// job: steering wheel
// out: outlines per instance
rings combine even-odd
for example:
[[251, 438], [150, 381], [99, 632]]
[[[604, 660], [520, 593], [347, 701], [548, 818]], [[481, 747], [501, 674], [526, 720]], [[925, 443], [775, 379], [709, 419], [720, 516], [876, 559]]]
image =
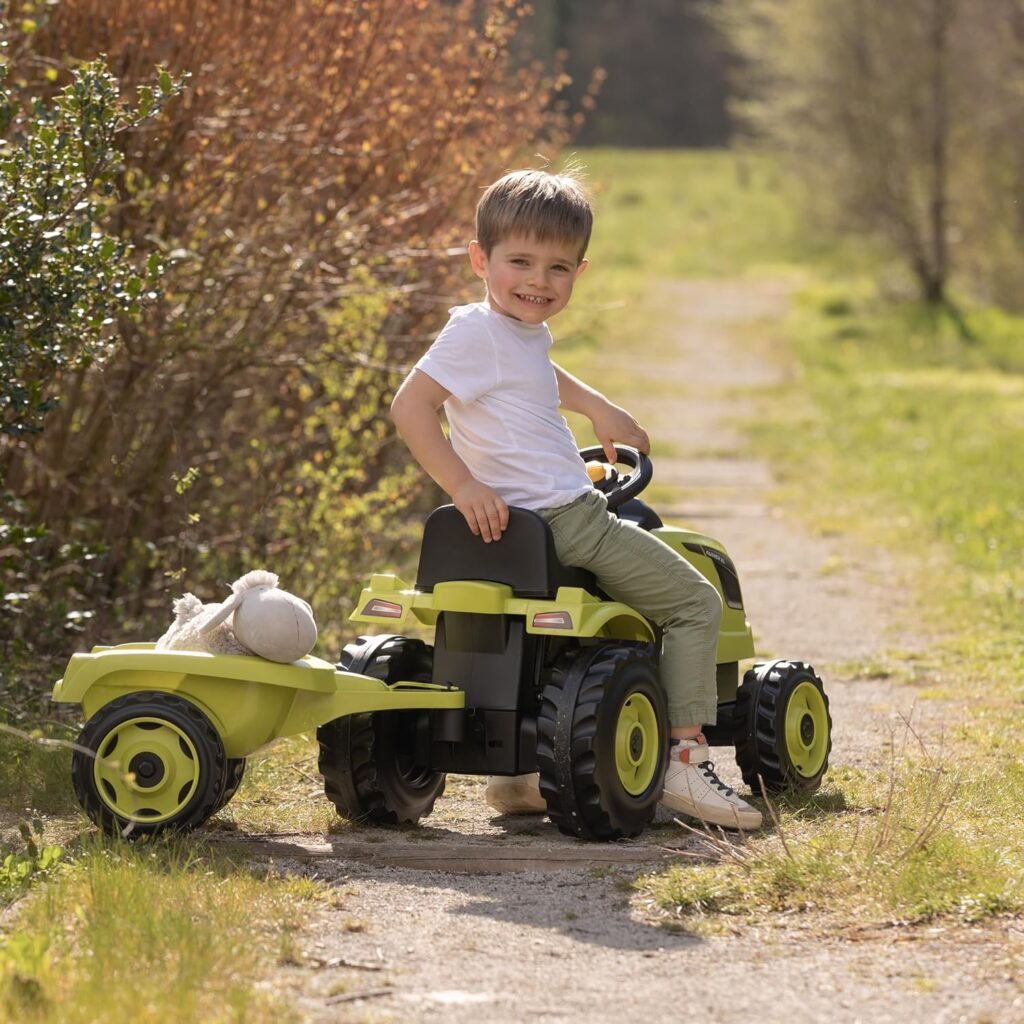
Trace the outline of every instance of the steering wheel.
[[[621, 475], [614, 465], [607, 468], [604, 479], [594, 481], [595, 488], [604, 494], [610, 509], [616, 508], [637, 495], [645, 489], [653, 478], [653, 467], [650, 458], [635, 448], [622, 445], [614, 445], [618, 462], [630, 468], [629, 472]], [[586, 462], [607, 462], [603, 446], [596, 445], [580, 449], [578, 454]]]

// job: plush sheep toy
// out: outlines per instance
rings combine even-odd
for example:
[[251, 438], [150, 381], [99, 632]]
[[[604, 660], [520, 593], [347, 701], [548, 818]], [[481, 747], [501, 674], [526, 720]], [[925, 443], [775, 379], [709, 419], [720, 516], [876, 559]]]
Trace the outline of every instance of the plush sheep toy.
[[175, 621], [155, 645], [158, 650], [199, 650], [220, 654], [251, 654], [282, 663], [296, 661], [308, 654], [317, 640], [317, 629], [312, 610], [308, 603], [278, 588], [278, 575], [262, 570], [253, 570], [232, 584], [232, 596], [220, 605], [204, 605], [192, 593], [174, 601]]

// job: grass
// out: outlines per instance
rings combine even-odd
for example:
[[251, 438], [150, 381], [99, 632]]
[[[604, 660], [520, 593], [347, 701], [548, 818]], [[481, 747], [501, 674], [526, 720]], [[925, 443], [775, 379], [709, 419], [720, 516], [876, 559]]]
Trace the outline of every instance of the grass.
[[237, 829], [246, 833], [265, 832], [300, 832], [323, 833], [348, 824], [337, 817], [335, 809], [324, 796], [323, 783], [317, 768], [318, 747], [314, 734], [310, 733], [283, 739], [261, 755], [249, 759], [241, 786], [233, 799], [212, 823], [214, 827]]
[[[638, 883], [664, 921], [700, 922], [712, 930], [730, 920], [806, 911], [828, 916], [842, 926], [947, 920], [967, 923], [1024, 910], [1021, 827], [1024, 681], [1024, 651], [1018, 639], [1024, 584], [1024, 492], [1020, 488], [1019, 453], [1024, 447], [1024, 318], [962, 302], [971, 341], [948, 318], [909, 299], [904, 277], [873, 246], [811, 235], [794, 214], [793, 196], [770, 162], [721, 154], [641, 154], [594, 151], [583, 155], [599, 185], [599, 213], [592, 254], [594, 265], [578, 286], [581, 305], [560, 327], [576, 328], [576, 344], [557, 351], [577, 370], [655, 359], [666, 339], [660, 322], [668, 312], [654, 300], [658, 283], [682, 276], [787, 276], [796, 284], [797, 300], [785, 324], [761, 325], [745, 341], [763, 345], [763, 334], [783, 337], [798, 378], [746, 400], [750, 443], [768, 457], [781, 481], [777, 500], [814, 530], [842, 534], [850, 544], [889, 545], [913, 562], [916, 615], [903, 626], [938, 637], [925, 656], [891, 650], [868, 666], [847, 666], [855, 675], [915, 682], [919, 700], [942, 700], [948, 717], [941, 757], [928, 737], [877, 769], [832, 769], [821, 792], [808, 800], [779, 801], [778, 827], [748, 839], [738, 850], [706, 842], [700, 860], [688, 861]], [[586, 437], [588, 424], [578, 419], [573, 427]], [[843, 573], [843, 565], [831, 564], [822, 573]]]
[[777, 418], [757, 424], [758, 442], [785, 474], [785, 490], [796, 499], [808, 479], [815, 479], [815, 505], [826, 515], [844, 519], [844, 529], [867, 541], [889, 543], [911, 556], [917, 565], [917, 607], [940, 636], [927, 682], [938, 692], [969, 702], [955, 724], [959, 734], [978, 743], [981, 758], [989, 750], [1024, 752], [1017, 716], [1024, 699], [1024, 652], [1018, 640], [1024, 589], [1024, 496], [1019, 483], [1019, 453], [1024, 447], [1024, 351], [1015, 351], [1007, 339], [1024, 337], [1024, 318], [995, 310], [967, 310], [974, 340], [964, 340], [949, 322], [912, 303], [892, 305], [853, 279], [808, 286], [787, 327], [801, 365], [807, 401], [794, 419]]
[[286, 1021], [297, 1019], [284, 1000], [260, 988], [256, 982], [272, 963], [297, 961], [296, 937], [321, 894], [316, 882], [253, 873], [191, 841], [128, 844], [87, 838], [52, 880], [17, 907], [17, 925], [0, 948], [0, 1003], [7, 1020], [92, 1024], [95, 1020], [174, 1021]]
[[591, 264], [577, 285], [571, 305], [555, 322], [556, 358], [586, 373], [587, 358], [618, 339], [631, 344], [658, 330], [663, 313], [650, 305], [651, 284], [682, 276], [732, 274], [763, 261], [777, 261], [780, 239], [796, 245], [798, 227], [784, 178], [772, 164], [735, 155], [680, 152], [594, 149], [581, 155], [591, 177], [596, 209], [595, 229], [587, 256]]
[[[0, 792], [5, 810], [25, 819], [0, 842], [0, 908], [16, 903], [0, 940], [0, 1019], [67, 1024], [100, 1020], [177, 1021], [286, 1021], [299, 1017], [260, 984], [277, 966], [301, 962], [299, 937], [313, 906], [329, 897], [329, 890], [309, 880], [253, 871], [206, 847], [196, 836], [164, 841], [112, 842], [92, 832], [74, 803], [70, 783], [70, 754], [66, 748], [41, 746], [32, 739], [0, 731]], [[345, 825], [325, 798], [316, 769], [316, 738], [306, 735], [291, 738], [249, 761], [245, 778], [231, 803], [210, 824], [211, 828], [263, 831], [323, 831]], [[72, 739], [71, 725], [47, 731]]]
[[[70, 786], [71, 754], [68, 748], [42, 745], [37, 741], [43, 737], [43, 730], [36, 728], [26, 729], [23, 722], [12, 723], [5, 720], [6, 716], [0, 716], [0, 809], [19, 814], [29, 814], [34, 810], [44, 810], [49, 813], [67, 813], [76, 807]], [[74, 730], [62, 722], [49, 722], [45, 731], [46, 736], [53, 739], [70, 740], [74, 738]], [[6, 731], [3, 726], [17, 731]]]
[[1017, 762], [976, 769], [959, 761], [917, 756], [895, 758], [887, 774], [848, 767], [833, 768], [823, 789], [809, 798], [783, 800], [773, 807], [775, 833], [740, 842], [710, 835], [700, 837], [695, 854], [701, 862], [676, 864], [661, 874], [643, 877], [637, 883], [658, 905], [661, 921], [698, 926], [721, 919], [765, 918], [780, 914], [811, 913], [827, 918], [840, 930], [927, 923], [939, 918], [971, 924], [1002, 913], [1024, 913], [1024, 831], [1016, 811], [1024, 794], [1024, 773]]

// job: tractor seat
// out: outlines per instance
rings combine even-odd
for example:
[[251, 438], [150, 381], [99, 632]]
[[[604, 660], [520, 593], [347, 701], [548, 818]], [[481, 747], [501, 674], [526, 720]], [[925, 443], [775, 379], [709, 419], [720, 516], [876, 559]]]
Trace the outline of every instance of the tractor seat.
[[462, 514], [451, 504], [434, 509], [425, 525], [415, 589], [430, 593], [438, 583], [462, 580], [483, 580], [507, 584], [518, 597], [553, 599], [561, 586], [582, 588], [595, 595], [599, 593], [594, 575], [586, 570], [562, 565], [557, 558], [550, 528], [542, 518], [532, 511], [516, 507], [509, 507], [509, 523], [499, 542], [486, 543], [471, 532]]

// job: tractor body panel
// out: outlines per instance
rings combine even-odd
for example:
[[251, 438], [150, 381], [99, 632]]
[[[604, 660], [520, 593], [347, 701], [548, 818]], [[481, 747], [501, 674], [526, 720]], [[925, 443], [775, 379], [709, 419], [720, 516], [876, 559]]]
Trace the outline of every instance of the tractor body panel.
[[483, 580], [454, 581], [436, 584], [431, 594], [415, 590], [396, 576], [376, 573], [360, 595], [350, 621], [393, 627], [400, 625], [411, 613], [419, 622], [434, 627], [445, 612], [511, 616], [523, 619], [527, 633], [551, 636], [596, 637], [654, 643], [655, 634], [649, 622], [626, 604], [601, 599], [579, 587], [559, 587], [554, 599], [532, 599], [515, 596], [509, 585]]
[[537, 701], [538, 657], [542, 655], [546, 639], [527, 633], [523, 617], [446, 611], [437, 619], [433, 657], [433, 682], [465, 688], [466, 709], [462, 714], [459, 743], [432, 742], [429, 764], [438, 770], [470, 774], [519, 774], [534, 771], [535, 731], [528, 731], [524, 744], [524, 722], [534, 722]]
[[719, 635], [717, 662], [721, 665], [753, 658], [755, 654], [751, 628], [746, 618], [738, 577], [734, 566], [723, 546], [716, 540], [696, 532], [675, 527], [660, 527], [650, 532], [682, 556], [715, 586], [723, 600], [723, 614]]

